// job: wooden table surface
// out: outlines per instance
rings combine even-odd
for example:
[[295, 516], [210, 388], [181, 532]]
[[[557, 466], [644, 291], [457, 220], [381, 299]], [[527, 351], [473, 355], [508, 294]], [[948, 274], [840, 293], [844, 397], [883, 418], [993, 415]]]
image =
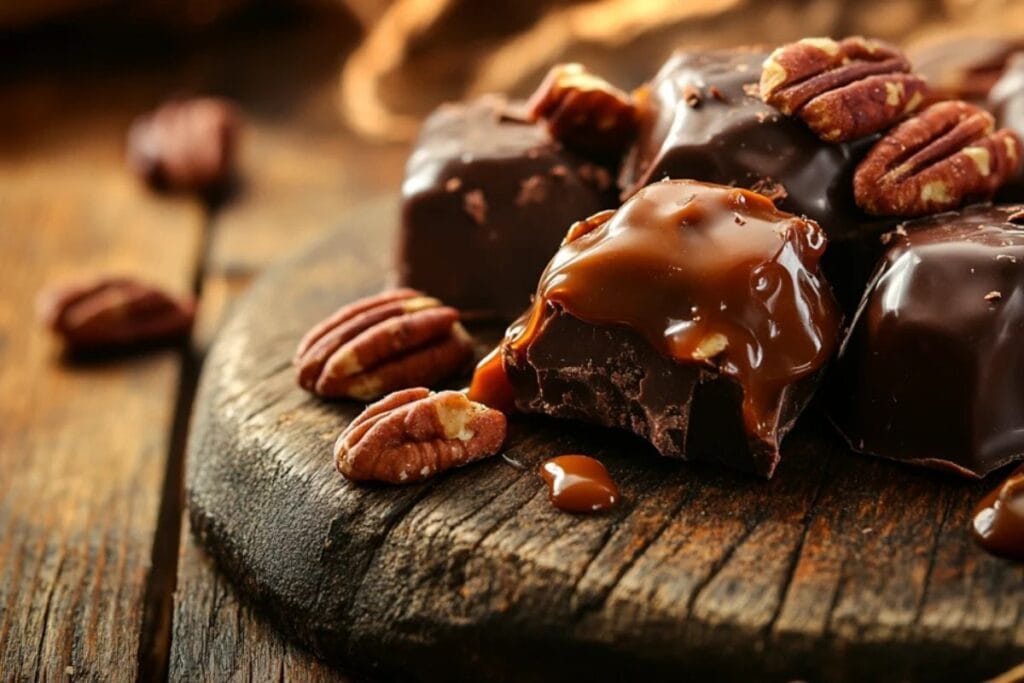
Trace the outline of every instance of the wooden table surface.
[[[195, 382], [205, 348], [233, 299], [266, 264], [333, 226], [349, 207], [398, 187], [406, 151], [402, 145], [382, 146], [362, 142], [341, 128], [333, 101], [343, 46], [352, 42], [355, 27], [325, 23], [272, 29], [194, 46], [183, 60], [165, 44], [153, 44], [141, 61], [111, 69], [104, 59], [50, 62], [0, 80], [0, 294], [0, 624], [0, 680], [152, 680], [169, 674], [171, 680], [338, 680], [342, 677], [285, 642], [239, 601], [194, 542], [183, 516], [181, 490], [182, 455]], [[201, 299], [198, 324], [190, 349], [167, 349], [104, 363], [71, 366], [61, 362], [57, 345], [35, 322], [32, 298], [45, 283], [113, 271], [138, 274], [181, 294], [193, 292]], [[123, 168], [123, 139], [131, 118], [176, 92], [219, 93], [238, 100], [247, 118], [241, 163], [244, 184], [238, 195], [217, 211], [190, 198], [160, 196], [146, 190]]]
[[[130, 58], [113, 46], [81, 48], [76, 30], [50, 35], [48, 43], [20, 42], [27, 64], [12, 64], [0, 39], [0, 416], [0, 680], [346, 680], [282, 639], [244, 604], [195, 543], [183, 514], [181, 488], [184, 445], [196, 380], [207, 346], [233, 300], [266, 265], [335, 226], [349, 208], [398, 188], [407, 147], [366, 143], [339, 124], [336, 103], [339, 66], [360, 33], [354, 21], [279, 21], [180, 43], [164, 38], [133, 38]], [[34, 321], [33, 296], [47, 282], [110, 272], [141, 275], [181, 294], [192, 292], [200, 299], [199, 319], [191, 344], [102, 363], [70, 366], [61, 362], [56, 344]], [[243, 188], [216, 211], [189, 197], [167, 197], [148, 192], [123, 168], [123, 139], [131, 119], [171, 95], [185, 92], [221, 94], [237, 100], [247, 117], [241, 164]], [[723, 43], [791, 39], [803, 33], [889, 33], [931, 17], [927, 0], [875, 1], [855, 5], [885, 9], [861, 16], [851, 3], [814, 2], [810, 13], [797, 0], [773, 4], [773, 11], [800, 21], [749, 20], [749, 2], [718, 3], [744, 21], [695, 23], [692, 41]], [[413, 87], [404, 99], [440, 97]]]

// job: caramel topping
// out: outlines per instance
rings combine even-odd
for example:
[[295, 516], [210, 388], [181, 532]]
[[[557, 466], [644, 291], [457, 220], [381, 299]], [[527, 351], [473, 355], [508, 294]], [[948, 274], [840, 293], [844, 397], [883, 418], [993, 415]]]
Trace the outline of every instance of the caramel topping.
[[541, 278], [532, 309], [508, 331], [507, 342], [512, 353], [524, 354], [556, 306], [591, 325], [626, 325], [641, 334], [662, 353], [680, 363], [701, 365], [736, 380], [743, 391], [743, 415], [749, 431], [763, 438], [774, 438], [783, 391], [787, 386], [822, 367], [835, 348], [841, 315], [829, 288], [816, 268], [827, 243], [817, 224], [777, 210], [768, 198], [750, 191], [689, 181], [662, 181], [642, 189], [613, 214], [605, 212], [574, 226]]
[[597, 512], [609, 509], [617, 503], [620, 498], [618, 488], [601, 462], [585, 455], [563, 455], [545, 461], [541, 467], [541, 476], [548, 485], [550, 501], [559, 509], [570, 512]]
[[992, 554], [1012, 559], [1024, 560], [1024, 467], [1020, 467], [1002, 484], [983, 499], [976, 508], [973, 520], [973, 531], [975, 538], [984, 549]]
[[500, 346], [491, 351], [478, 365], [474, 372], [468, 396], [471, 401], [478, 402], [507, 414], [515, 412], [514, 395], [513, 388], [506, 373], [502, 359]]

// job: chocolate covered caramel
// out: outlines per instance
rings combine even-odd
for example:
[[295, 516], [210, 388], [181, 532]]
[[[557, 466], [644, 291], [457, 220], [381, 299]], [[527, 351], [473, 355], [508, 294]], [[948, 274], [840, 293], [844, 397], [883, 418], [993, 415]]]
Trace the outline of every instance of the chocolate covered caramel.
[[713, 459], [770, 477], [779, 459], [778, 445], [813, 391], [816, 376], [836, 347], [841, 315], [829, 287], [817, 268], [827, 241], [816, 223], [778, 210], [769, 199], [750, 191], [689, 181], [663, 181], [641, 189], [617, 211], [605, 211], [574, 225], [542, 276], [531, 309], [509, 328], [499, 354], [482, 364], [471, 396], [484, 401], [489, 390], [506, 387], [494, 366], [501, 363], [517, 409], [580, 419], [631, 430], [649, 440], [664, 456]]
[[529, 123], [514, 112], [522, 103], [509, 103], [502, 97], [488, 96], [463, 104], [445, 104], [427, 119], [408, 164], [402, 190], [402, 223], [397, 260], [399, 282], [437, 297], [464, 312], [514, 319], [526, 308], [537, 278], [559, 243], [568, 224], [617, 203], [612, 171], [567, 149], [553, 139], [543, 123]]
[[833, 144], [820, 140], [802, 121], [784, 114], [759, 99], [758, 86], [767, 52], [755, 48], [711, 51], [678, 51], [665, 63], [654, 78], [635, 95], [639, 124], [635, 146], [624, 162], [619, 181], [625, 195], [664, 178], [684, 178], [748, 188], [771, 196], [781, 210], [815, 220], [825, 232], [831, 245], [822, 265], [841, 302], [852, 312], [881, 252], [877, 238], [896, 223], [868, 218], [853, 202], [852, 173], [874, 139], [870, 137], [854, 143]]
[[1024, 344], [1024, 206], [978, 206], [908, 222], [891, 235], [890, 245], [862, 302], [843, 346], [830, 385], [830, 409], [833, 419], [856, 451], [979, 477], [1024, 455]]

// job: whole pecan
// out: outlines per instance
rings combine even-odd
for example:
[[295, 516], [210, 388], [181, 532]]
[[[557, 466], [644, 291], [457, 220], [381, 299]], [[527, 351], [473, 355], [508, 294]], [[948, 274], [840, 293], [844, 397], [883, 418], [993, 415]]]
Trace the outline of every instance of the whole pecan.
[[809, 38], [777, 48], [764, 63], [760, 83], [761, 99], [788, 115], [798, 115], [823, 140], [834, 142], [853, 140], [887, 128], [922, 105], [927, 89], [926, 80], [910, 72], [910, 63], [898, 49], [887, 44], [857, 36], [837, 41], [827, 38]]
[[75, 284], [52, 287], [41, 292], [37, 300], [37, 311], [42, 322], [60, 337], [68, 349], [74, 351], [103, 351], [186, 337], [190, 333], [195, 313], [195, 305], [193, 300], [179, 301], [153, 286], [125, 277], [111, 277], [85, 284]]
[[396, 392], [369, 406], [342, 432], [335, 444], [334, 452], [337, 468], [346, 477], [353, 480], [374, 480], [398, 484], [419, 481], [438, 473], [497, 453], [505, 439], [506, 419], [503, 413], [471, 401], [462, 392], [446, 391], [434, 393], [425, 388], [412, 388]]
[[366, 298], [342, 308], [310, 330], [300, 342], [294, 360], [300, 386], [318, 396], [331, 398], [346, 397], [362, 400], [372, 400], [397, 389], [433, 384], [462, 370], [471, 362], [473, 355], [471, 338], [460, 323], [458, 311], [412, 289], [396, 289]]
[[950, 210], [969, 200], [989, 199], [1000, 186], [1017, 173], [1021, 160], [1021, 142], [1016, 134], [1008, 130], [994, 131], [994, 120], [991, 114], [972, 104], [960, 101], [949, 101], [934, 104], [893, 129], [875, 144], [859, 165], [854, 176], [854, 193], [857, 204], [868, 213], [875, 215], [915, 216]]
[[631, 142], [636, 132], [637, 116], [633, 102], [628, 94], [588, 71], [581, 64], [570, 63], [553, 66], [527, 103], [527, 117], [532, 121], [544, 119], [553, 138], [581, 151], [603, 157], [617, 158]]
[[207, 191], [217, 189], [225, 185], [233, 174], [240, 123], [238, 114], [231, 104], [221, 99], [206, 97], [167, 102], [152, 112], [135, 120], [128, 134], [127, 159], [130, 166], [147, 182], [156, 188], [195, 191]]

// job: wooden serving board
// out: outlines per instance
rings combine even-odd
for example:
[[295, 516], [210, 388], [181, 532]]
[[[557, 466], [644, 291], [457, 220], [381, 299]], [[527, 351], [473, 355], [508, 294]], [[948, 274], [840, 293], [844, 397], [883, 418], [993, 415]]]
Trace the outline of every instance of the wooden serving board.
[[[332, 235], [269, 271], [240, 303], [209, 353], [198, 397], [188, 457], [188, 499], [193, 529], [220, 566], [283, 631], [340, 666], [389, 678], [507, 680], [632, 676], [729, 680], [980, 680], [1024, 661], [1024, 576], [1021, 566], [985, 555], [969, 538], [971, 506], [995, 481], [974, 483], [851, 454], [813, 408], [787, 441], [778, 474], [770, 483], [706, 466], [667, 461], [631, 435], [531, 416], [512, 419], [505, 455], [524, 470], [499, 457], [404, 488], [350, 484], [334, 470], [331, 444], [361, 404], [319, 402], [296, 386], [290, 362], [297, 341], [310, 325], [340, 305], [385, 286], [397, 204], [392, 199], [352, 211]], [[536, 471], [541, 459], [571, 451], [600, 457], [622, 487], [623, 504], [607, 515], [575, 517], [552, 508]]]

